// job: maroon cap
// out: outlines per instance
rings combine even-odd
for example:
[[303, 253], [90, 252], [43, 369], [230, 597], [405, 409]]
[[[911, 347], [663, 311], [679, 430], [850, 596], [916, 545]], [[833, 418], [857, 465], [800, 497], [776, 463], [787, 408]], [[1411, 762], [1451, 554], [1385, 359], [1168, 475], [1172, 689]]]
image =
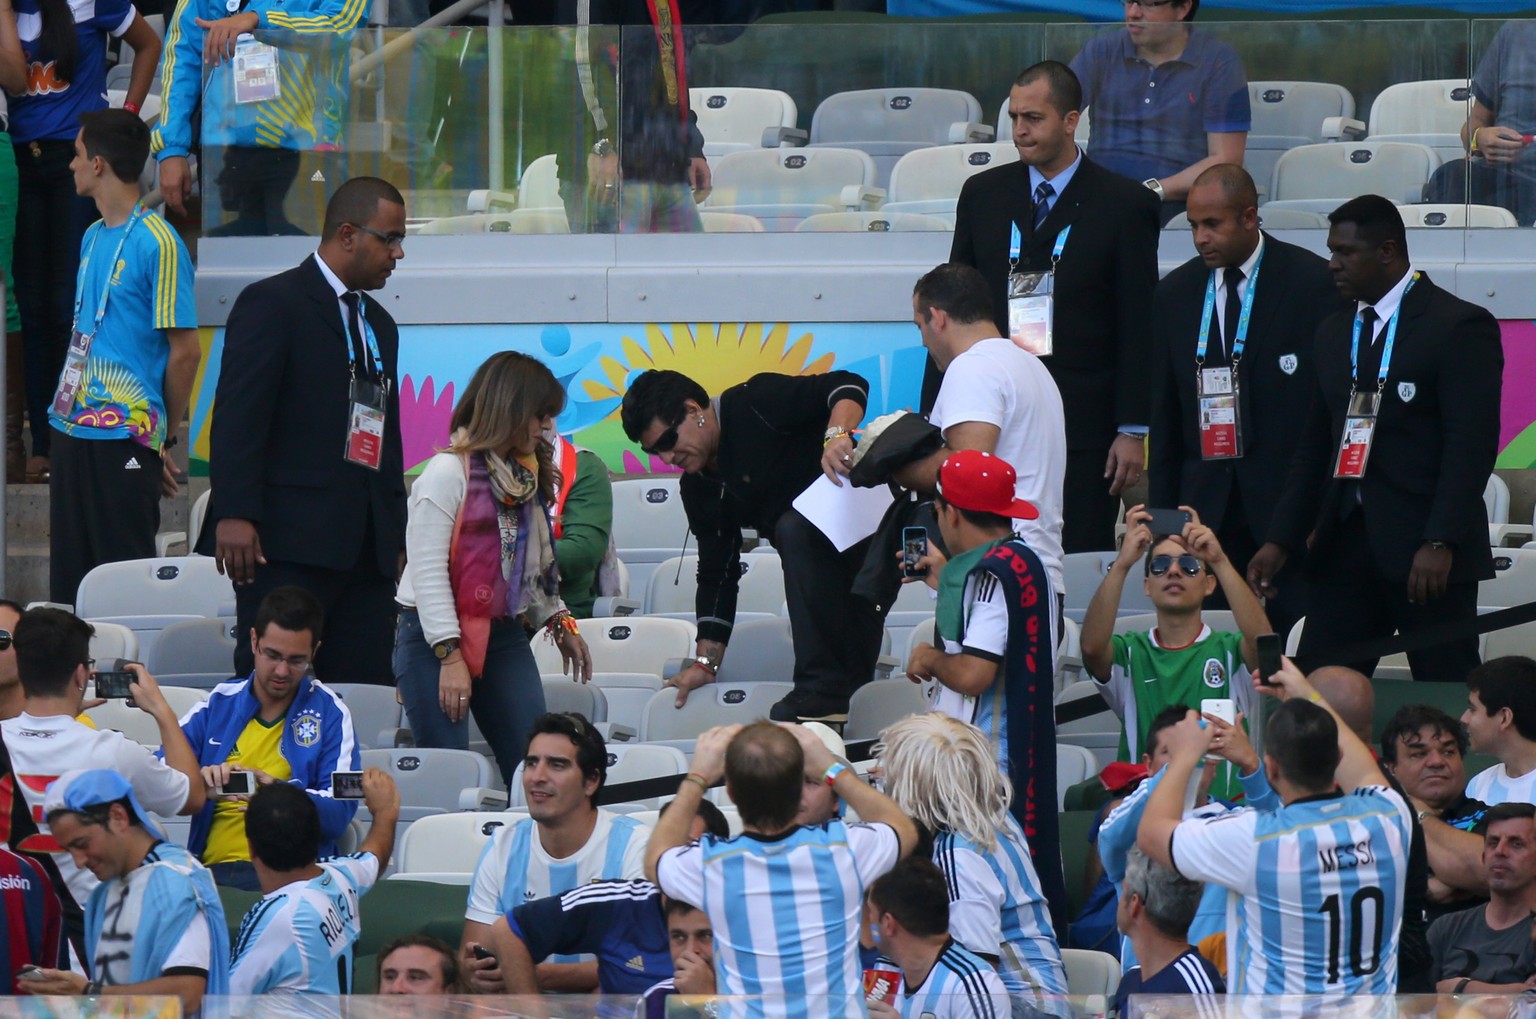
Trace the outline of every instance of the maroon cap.
[[963, 450], [950, 455], [942, 464], [938, 485], [939, 494], [950, 504], [960, 509], [991, 513], [1009, 518], [1033, 520], [1039, 517], [1039, 510], [1027, 501], [1015, 498], [1017, 480], [1015, 471], [1007, 462], [989, 453], [975, 450]]

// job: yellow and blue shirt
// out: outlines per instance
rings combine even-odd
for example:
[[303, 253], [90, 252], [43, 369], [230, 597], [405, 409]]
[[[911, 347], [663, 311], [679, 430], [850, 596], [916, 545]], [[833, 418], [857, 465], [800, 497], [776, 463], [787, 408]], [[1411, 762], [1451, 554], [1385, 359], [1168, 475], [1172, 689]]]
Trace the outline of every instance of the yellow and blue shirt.
[[[246, 724], [226, 762], [266, 773], [278, 781], [286, 782], [292, 779], [292, 770], [282, 754], [281, 741], [286, 715], [268, 723], [257, 715]], [[201, 859], [207, 864], [250, 860], [249, 849], [245, 834], [244, 817], [249, 802], [243, 799], [216, 800], [206, 848]]]

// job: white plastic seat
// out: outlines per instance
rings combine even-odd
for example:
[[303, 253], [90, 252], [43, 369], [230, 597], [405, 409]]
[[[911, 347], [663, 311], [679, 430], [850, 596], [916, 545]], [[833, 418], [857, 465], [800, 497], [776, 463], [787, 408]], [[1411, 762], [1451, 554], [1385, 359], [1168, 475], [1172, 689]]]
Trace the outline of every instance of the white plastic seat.
[[327, 684], [342, 700], [352, 718], [353, 726], [359, 746], [364, 750], [394, 747], [396, 733], [402, 724], [403, 710], [396, 698], [394, 687], [366, 684]]
[[1489, 527], [1490, 545], [1495, 548], [1508, 544], [1522, 544], [1531, 539], [1536, 527], [1536, 518], [1529, 523], [1511, 523], [1509, 519], [1511, 498], [1509, 487], [1502, 477], [1496, 474], [1491, 474], [1486, 484], [1483, 498], [1486, 507]]
[[1465, 152], [1460, 133], [1472, 107], [1472, 91], [1466, 78], [1400, 82], [1384, 88], [1372, 102], [1368, 120], [1368, 137], [1374, 141], [1400, 141], [1426, 145], [1432, 148], [1446, 161], [1464, 157]]
[[[583, 619], [581, 629], [591, 653], [595, 672], [647, 672], [660, 676], [665, 663], [670, 660], [693, 657], [697, 631], [692, 624], [677, 619], [659, 619], [640, 616]], [[562, 674], [562, 661], [557, 648], [541, 635], [533, 639], [535, 658], [543, 675]]]
[[81, 582], [76, 596], [75, 613], [82, 618], [125, 625], [137, 633], [141, 655], [149, 656], [160, 631], [173, 623], [190, 619], [234, 615], [234, 591], [229, 579], [218, 573], [213, 557], [183, 556], [131, 560], [102, 564], [92, 569]]
[[995, 135], [991, 126], [981, 123], [982, 109], [975, 97], [962, 90], [900, 87], [846, 91], [832, 94], [818, 104], [811, 125], [809, 146], [833, 145], [860, 149], [869, 154], [876, 164], [880, 182], [887, 180], [897, 161], [907, 153], [923, 146], [992, 141]]
[[885, 728], [910, 715], [928, 711], [928, 700], [919, 684], [903, 677], [896, 679], [876, 681], [864, 684], [852, 695], [843, 736], [846, 741], [877, 738]]
[[1329, 223], [1325, 214], [1302, 209], [1291, 209], [1283, 207], [1260, 206], [1259, 214], [1261, 227], [1269, 230], [1288, 229], [1328, 229]]
[[1351, 198], [1365, 194], [1379, 194], [1399, 203], [1415, 203], [1422, 198], [1423, 186], [1442, 162], [1441, 157], [1429, 146], [1400, 142], [1379, 142], [1367, 140], [1307, 145], [1291, 149], [1283, 154], [1275, 164], [1269, 200], [1266, 204], [1285, 203], [1293, 207], [1325, 212]]
[[[663, 687], [660, 675], [651, 673], [594, 671], [591, 684], [602, 690], [606, 701], [610, 723], [626, 725], [639, 731], [645, 707], [653, 693]], [[545, 675], [545, 681], [555, 678], [570, 681], [565, 677], [553, 677]]]
[[531, 161], [524, 169], [518, 185], [517, 198], [517, 209], [560, 209], [563, 213], [564, 206], [559, 192], [558, 163], [556, 154], [547, 154]]
[[191, 619], [173, 623], [160, 631], [150, 653], [145, 658], [146, 667], [161, 685], [170, 685], [209, 688], [233, 676], [232, 661], [236, 643], [234, 632], [236, 625], [232, 617], [209, 619]]
[[[104, 667], [113, 659], [139, 660], [139, 648], [138, 639], [134, 631], [125, 625], [103, 621], [90, 621], [94, 631], [89, 643], [89, 656], [98, 663], [98, 667]], [[151, 669], [151, 675], [158, 675]]]
[[1495, 577], [1479, 583], [1477, 602], [1479, 606], [1506, 607], [1523, 604], [1536, 600], [1536, 549], [1502, 549], [1495, 549], [1494, 556]]
[[633, 592], [643, 592], [657, 564], [680, 553], [690, 538], [687, 519], [678, 490], [680, 475], [661, 475], [617, 480], [612, 483], [613, 506], [611, 535], [618, 555], [629, 569]]
[[716, 726], [737, 723], [748, 723], [768, 716], [770, 708], [794, 688], [791, 683], [759, 683], [724, 685], [716, 683], [693, 690], [683, 708], [675, 706], [676, 693], [664, 688], [653, 695], [646, 708], [641, 731], [642, 741], [695, 739], [703, 732]]
[[[644, 602], [646, 613], [693, 613], [695, 608], [695, 594], [697, 583], [697, 556], [692, 554], [669, 559], [658, 565], [651, 575]], [[779, 614], [785, 600], [782, 564], [777, 555], [747, 555], [740, 558], [743, 571], [739, 581], [737, 607], [739, 621], [741, 612], [761, 612]]]
[[505, 794], [500, 792], [500, 781], [486, 757], [473, 751], [441, 748], [376, 748], [361, 751], [362, 768], [377, 767], [389, 774], [399, 788], [402, 822], [409, 823], [434, 813], [459, 811], [468, 794], [471, 810], [485, 802], [505, 803]]
[[[157, 748], [162, 745], [158, 725], [152, 716], [134, 706], [129, 706], [125, 699], [112, 699], [85, 712], [100, 730], [117, 730], [130, 740], [150, 748]], [[200, 691], [186, 688], [166, 687], [161, 692], [178, 719], [182, 717], [205, 698]], [[89, 692], [94, 696], [94, 688]]]
[[704, 139], [703, 153], [709, 160], [736, 150], [779, 147], [785, 140], [804, 140], [804, 132], [797, 131], [798, 109], [792, 97], [782, 90], [748, 87], [691, 87], [689, 91], [689, 108], [697, 114], [697, 125]]
[[1058, 708], [1082, 699], [1093, 699], [1098, 710], [1084, 718], [1057, 725], [1058, 743], [1069, 743], [1084, 747], [1092, 752], [1099, 768], [1111, 763], [1117, 755], [1122, 729], [1122, 722], [1102, 698], [1097, 685], [1089, 678], [1068, 684], [1055, 698], [1055, 704]]
[[[725, 818], [732, 836], [739, 835], [744, 830], [739, 811], [735, 805], [728, 802], [716, 802], [717, 807]], [[649, 827], [654, 828], [660, 816], [660, 809], [633, 812], [630, 816]]]
[[1299, 81], [1253, 81], [1248, 84], [1252, 119], [1245, 146], [1244, 163], [1264, 198], [1271, 182], [1274, 165], [1283, 153], [1296, 147], [1340, 137], [1346, 119], [1354, 125], [1355, 102], [1351, 93], [1342, 86], [1330, 83]]
[[948, 232], [953, 230], [953, 222], [940, 216], [890, 212], [883, 208], [877, 211], [823, 213], [807, 217], [796, 226], [796, 232], [900, 232], [927, 231]]
[[[1066, 554], [1063, 559], [1065, 615], [1080, 624], [1087, 607], [1117, 556], [1116, 552], [1080, 552]], [[1141, 571], [1133, 569], [1124, 584], [1119, 611], [1120, 615], [1145, 613], [1153, 611], [1153, 605], [1143, 589]]]
[[699, 214], [702, 230], [706, 233], [762, 233], [767, 229], [757, 217], [746, 214], [701, 210]]
[[413, 235], [467, 235], [485, 233], [503, 233], [523, 235], [550, 235], [570, 233], [566, 212], [563, 208], [519, 208], [510, 211], [472, 214], [431, 219], [413, 225], [409, 232]]
[[1519, 225], [1515, 215], [1509, 210], [1499, 206], [1453, 203], [1423, 203], [1402, 205], [1398, 207], [1407, 228], [1514, 228]]
[[754, 215], [770, 230], [790, 231], [803, 219], [819, 213], [860, 210], [873, 207], [884, 195], [876, 186], [877, 173], [874, 161], [864, 152], [854, 148], [821, 147], [812, 149], [762, 149], [731, 152], [722, 156], [713, 168], [713, 189], [703, 208], [707, 210]]
[[[1121, 965], [1118, 959], [1108, 953], [1084, 949], [1062, 948], [1061, 953], [1068, 983], [1068, 993], [1074, 997], [1083, 996], [1101, 997], [1112, 1002], [1117, 990], [1121, 974]], [[1103, 1011], [1090, 1005], [1089, 1012], [1095, 1014]]]
[[588, 683], [581, 683], [563, 675], [544, 678], [542, 684], [547, 712], [578, 714], [595, 724], [608, 721], [608, 704], [603, 690]]
[[410, 825], [396, 847], [397, 876], [435, 881], [434, 874], [460, 874], [466, 877], [473, 873], [480, 854], [497, 829], [513, 825], [529, 816], [524, 812], [508, 811], [440, 814], [421, 818]]
[[903, 156], [891, 171], [887, 198], [880, 211], [886, 213], [910, 213], [953, 217], [961, 188], [969, 177], [996, 166], [1017, 161], [1017, 150], [1010, 142], [934, 146], [915, 150]]
[[1068, 789], [1096, 775], [1099, 769], [1093, 752], [1082, 746], [1070, 743], [1059, 742], [1056, 746], [1057, 786], [1058, 810], [1064, 810], [1066, 793]]
[[794, 648], [788, 619], [777, 617], [738, 621], [732, 632], [727, 654], [721, 664], [717, 679], [719, 683], [767, 682], [791, 682], [795, 661]]

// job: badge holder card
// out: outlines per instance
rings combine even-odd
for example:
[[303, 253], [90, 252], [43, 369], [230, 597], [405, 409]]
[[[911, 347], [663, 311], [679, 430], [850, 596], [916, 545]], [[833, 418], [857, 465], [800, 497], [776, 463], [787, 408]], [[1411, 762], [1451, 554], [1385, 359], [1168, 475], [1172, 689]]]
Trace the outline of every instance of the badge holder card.
[[386, 415], [384, 387], [366, 380], [353, 378], [349, 387], [349, 420], [344, 455], [347, 461], [376, 471], [380, 469]]
[[1008, 277], [1008, 319], [1010, 339], [1023, 350], [1042, 357], [1051, 355], [1053, 351], [1054, 272], [1015, 273]]
[[235, 98], [237, 105], [273, 100], [280, 96], [279, 64], [278, 50], [274, 47], [257, 41], [253, 36], [246, 34], [237, 40], [233, 63], [233, 75]]
[[61, 417], [67, 417], [73, 407], [78, 390], [82, 381], [94, 334], [80, 332], [77, 328], [73, 333], [51, 408], [53, 413]]
[[1243, 455], [1243, 442], [1237, 378], [1234, 368], [1201, 368], [1197, 374], [1200, 443], [1203, 461], [1238, 458]]
[[1356, 392], [1351, 394], [1333, 477], [1337, 478], [1358, 479], [1364, 476], [1373, 441], [1380, 403], [1380, 392]]

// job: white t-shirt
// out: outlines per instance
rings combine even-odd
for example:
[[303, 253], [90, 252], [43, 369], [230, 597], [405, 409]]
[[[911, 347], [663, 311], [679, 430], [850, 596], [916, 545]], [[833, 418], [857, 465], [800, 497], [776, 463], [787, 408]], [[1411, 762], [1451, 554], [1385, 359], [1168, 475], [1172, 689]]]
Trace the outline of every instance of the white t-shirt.
[[1055, 591], [1063, 591], [1061, 528], [1066, 457], [1065, 417], [1059, 390], [1041, 360], [1001, 337], [980, 341], [954, 359], [944, 373], [941, 387], [928, 420], [942, 431], [964, 422], [984, 422], [1000, 428], [994, 454], [1007, 462], [1017, 474], [1016, 497], [1027, 500], [1039, 510], [1039, 519], [1015, 521], [1015, 529], [1041, 560]]
[[1536, 803], [1536, 768], [1516, 778], [1511, 778], [1504, 763], [1499, 763], [1473, 776], [1467, 783], [1466, 794], [1468, 798], [1480, 801], [1491, 806], [1507, 802]]
[[[0, 722], [0, 729], [21, 791], [43, 836], [52, 837], [41, 809], [47, 787], [63, 772], [76, 769], [106, 769], [118, 772], [128, 779], [142, 808], [168, 817], [178, 814], [186, 803], [190, 785], [187, 776], [172, 768], [147, 749], [115, 731], [93, 729], [64, 714], [39, 718], [24, 712], [18, 717]], [[99, 881], [88, 871], [76, 868], [69, 853], [60, 851], [51, 854], [78, 904], [83, 907]]]

